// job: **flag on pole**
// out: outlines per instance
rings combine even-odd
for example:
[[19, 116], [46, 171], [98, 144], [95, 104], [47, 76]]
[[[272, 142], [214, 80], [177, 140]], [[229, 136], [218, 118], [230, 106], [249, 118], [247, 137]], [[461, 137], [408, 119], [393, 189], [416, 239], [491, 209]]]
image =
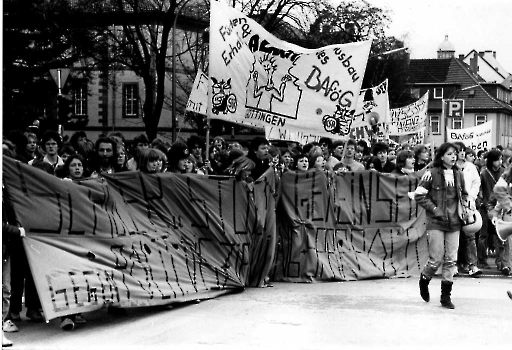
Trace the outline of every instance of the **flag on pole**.
[[207, 100], [208, 86], [209, 82], [208, 77], [203, 71], [199, 69], [196, 76], [189, 98], [187, 102], [186, 111], [198, 113], [203, 115], [207, 115]]
[[209, 92], [211, 104], [208, 109], [208, 118], [249, 124], [260, 127], [272, 126], [295, 131], [306, 131], [319, 136], [348, 138], [355, 114], [360, 89], [364, 75], [370, 47], [370, 41], [347, 44], [333, 45], [317, 49], [306, 49], [278, 39], [263, 29], [260, 25], [237, 10], [219, 1], [211, 1], [209, 75], [212, 82]]

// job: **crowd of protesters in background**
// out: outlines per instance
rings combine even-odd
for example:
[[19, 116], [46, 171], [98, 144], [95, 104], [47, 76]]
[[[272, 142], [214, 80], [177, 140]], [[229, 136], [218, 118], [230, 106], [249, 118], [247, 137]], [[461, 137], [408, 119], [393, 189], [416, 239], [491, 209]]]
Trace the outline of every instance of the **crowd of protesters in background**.
[[[63, 138], [56, 131], [47, 131], [39, 136], [32, 132], [13, 131], [3, 137], [3, 155], [39, 168], [66, 181], [77, 181], [105, 176], [125, 171], [140, 171], [148, 174], [163, 173], [221, 175], [232, 176], [249, 184], [255, 181], [269, 169], [273, 169], [279, 177], [286, 171], [304, 172], [318, 171], [340, 176], [344, 173], [369, 170], [396, 176], [417, 176], [419, 180], [431, 166], [435, 150], [424, 144], [398, 144], [394, 142], [358, 140], [341, 141], [323, 137], [319, 141], [302, 145], [296, 142], [270, 141], [260, 136], [254, 137], [250, 142], [238, 141], [230, 142], [218, 136], [212, 138], [207, 150], [205, 139], [193, 134], [187, 139], [171, 143], [158, 138], [151, 140], [143, 133], [129, 143], [122, 133], [117, 132], [90, 140], [84, 131], [78, 131], [68, 138]], [[492, 268], [487, 262], [489, 256], [495, 257], [496, 268], [507, 276], [511, 270], [508, 243], [500, 240], [492, 223], [491, 213], [496, 201], [493, 195], [493, 188], [508, 167], [511, 159], [512, 151], [499, 146], [489, 150], [481, 150], [477, 152], [461, 143], [453, 144], [457, 152], [457, 165], [464, 173], [472, 187], [467, 188], [483, 218], [482, 230], [474, 236], [468, 237], [461, 233], [456, 275], [464, 272], [476, 277], [481, 274], [480, 268]], [[14, 332], [18, 330], [15, 323], [20, 321], [22, 295], [25, 295], [26, 317], [31, 321], [42, 322], [41, 308], [22, 246], [19, 234], [6, 235], [12, 222], [8, 215], [4, 215], [3, 244], [11, 253], [10, 282], [2, 285], [4, 303], [10, 299], [9, 311], [4, 315], [3, 332]], [[63, 318], [61, 326], [64, 330], [73, 330], [76, 324], [87, 322], [80, 314]]]

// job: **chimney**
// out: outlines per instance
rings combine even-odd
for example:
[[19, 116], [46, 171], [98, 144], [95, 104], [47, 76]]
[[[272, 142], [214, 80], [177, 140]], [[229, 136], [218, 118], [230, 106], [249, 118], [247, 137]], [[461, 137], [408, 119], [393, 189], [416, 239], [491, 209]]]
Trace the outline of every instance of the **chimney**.
[[496, 51], [493, 51], [493, 56], [496, 60]]
[[479, 53], [480, 57], [483, 57], [485, 53], [484, 51], [480, 51]]
[[474, 74], [478, 74], [478, 57], [480, 56], [475, 53], [473, 57], [474, 58], [470, 58], [470, 69]]
[[460, 60], [464, 60], [464, 54], [459, 54], [459, 58]]

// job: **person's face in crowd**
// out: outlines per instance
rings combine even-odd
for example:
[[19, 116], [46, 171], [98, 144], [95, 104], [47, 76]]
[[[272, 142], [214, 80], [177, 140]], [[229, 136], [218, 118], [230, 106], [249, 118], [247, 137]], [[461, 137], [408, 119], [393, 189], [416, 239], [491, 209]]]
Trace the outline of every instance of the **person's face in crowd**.
[[118, 147], [117, 149], [118, 153], [117, 164], [121, 166], [125, 164], [126, 158], [126, 153], [124, 147]]
[[466, 158], [466, 156], [465, 149], [461, 149], [457, 151], [457, 160], [462, 160], [463, 162]]
[[376, 171], [375, 168], [375, 167], [374, 163], [369, 163], [368, 166], [369, 170], [373, 170]]
[[160, 167], [162, 166], [161, 161], [157, 159], [155, 160], [148, 161], [147, 166], [147, 172], [150, 173], [156, 173], [158, 169], [159, 161], [160, 163]]
[[192, 173], [194, 169], [194, 165], [193, 162], [188, 159], [186, 159], [185, 166], [185, 172], [188, 173]]
[[283, 158], [283, 162], [286, 168], [288, 168], [292, 165], [293, 161], [293, 159], [290, 152], [285, 152], [282, 157]]
[[273, 157], [272, 156], [271, 160], [274, 165], [278, 165], [280, 162], [280, 157], [281, 156], [277, 155]]
[[404, 168], [409, 169], [414, 169], [415, 159], [414, 157], [410, 157], [406, 159], [405, 162]]
[[314, 166], [317, 169], [323, 171], [325, 170], [326, 161], [324, 157], [322, 156], [320, 156], [316, 158]]
[[497, 170], [501, 167], [503, 160], [503, 159], [501, 156], [499, 159], [493, 162], [492, 163], [493, 170]]
[[200, 145], [196, 144], [192, 147], [191, 152], [191, 154], [197, 159], [201, 158], [202, 156], [202, 149]]
[[82, 178], [83, 174], [83, 165], [79, 158], [75, 158], [70, 162], [69, 167], [69, 176], [73, 179], [77, 179]]
[[138, 142], [136, 146], [137, 152], [141, 153], [140, 152], [149, 148], [149, 144], [144, 142]]
[[328, 157], [329, 155], [329, 151], [328, 144], [324, 142], [320, 144], [320, 147], [324, 156], [324, 157]]
[[242, 169], [239, 174], [240, 178], [242, 181], [246, 181], [249, 176], [251, 175], [251, 171], [246, 169]]
[[102, 164], [108, 164], [110, 160], [113, 156], [113, 148], [111, 143], [108, 143], [100, 142], [98, 149], [98, 154], [100, 158]]
[[364, 154], [364, 147], [360, 145], [356, 145], [356, 152], [361, 152], [359, 153]]
[[396, 158], [396, 154], [395, 150], [390, 150], [390, 152], [388, 154], [388, 159], [393, 162]]
[[222, 149], [222, 140], [218, 139], [216, 139], [215, 141], [214, 139], [213, 146], [217, 146], [220, 149]]
[[262, 145], [259, 145], [256, 151], [256, 157], [261, 160], [264, 160], [268, 158], [268, 154], [269, 146], [264, 144], [260, 144]]
[[159, 158], [157, 161], [157, 172], [165, 172], [164, 165], [164, 163], [167, 164], [167, 158], [165, 155], [163, 158]]
[[376, 155], [383, 165], [387, 162], [388, 154], [388, 152], [384, 150], [380, 151], [376, 154]]
[[343, 152], [344, 145], [337, 145], [333, 150], [333, 155], [339, 159], [341, 159]]
[[240, 143], [236, 142], [230, 144], [230, 149], [236, 149], [243, 150], [243, 148]]
[[57, 154], [58, 149], [58, 145], [57, 141], [52, 138], [48, 139], [50, 140], [47, 140], [44, 146], [45, 146], [45, 150], [46, 152], [49, 156], [53, 156]]
[[37, 148], [37, 140], [31, 137], [28, 138], [28, 142], [26, 148], [26, 149], [29, 153], [33, 153], [36, 152]]
[[309, 161], [307, 157], [302, 157], [297, 160], [297, 170], [300, 171], [307, 171], [309, 167]]
[[79, 145], [83, 143], [87, 140], [86, 137], [81, 136], [77, 138], [77, 144]]
[[69, 158], [70, 154], [66, 152], [65, 152], [61, 155], [60, 156], [63, 162], [67, 162], [65, 161]]
[[363, 153], [359, 151], [356, 150], [354, 157], [355, 160], [359, 162], [361, 162], [363, 158]]
[[449, 147], [446, 153], [441, 157], [442, 161], [443, 164], [446, 168], [451, 169], [455, 163], [457, 159], [457, 150], [451, 147]]
[[353, 145], [348, 145], [345, 152], [345, 158], [349, 159], [353, 159], [355, 155], [355, 146]]
[[467, 153], [465, 159], [467, 162], [474, 163], [476, 158], [474, 154], [472, 153]]
[[430, 150], [426, 149], [418, 155], [418, 160], [420, 160], [424, 162], [427, 162], [429, 158], [429, 151]]
[[190, 161], [186, 158], [182, 159], [180, 159], [177, 164], [177, 169], [182, 172], [186, 172], [187, 168], [187, 163], [190, 163]]

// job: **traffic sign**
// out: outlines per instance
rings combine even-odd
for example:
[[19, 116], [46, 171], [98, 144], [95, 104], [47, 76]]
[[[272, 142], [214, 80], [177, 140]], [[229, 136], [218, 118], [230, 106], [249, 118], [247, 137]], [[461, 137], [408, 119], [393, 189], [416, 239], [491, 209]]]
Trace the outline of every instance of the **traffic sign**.
[[450, 117], [464, 117], [464, 100], [462, 99], [454, 99], [450, 100], [446, 100], [447, 106], [447, 116]]

